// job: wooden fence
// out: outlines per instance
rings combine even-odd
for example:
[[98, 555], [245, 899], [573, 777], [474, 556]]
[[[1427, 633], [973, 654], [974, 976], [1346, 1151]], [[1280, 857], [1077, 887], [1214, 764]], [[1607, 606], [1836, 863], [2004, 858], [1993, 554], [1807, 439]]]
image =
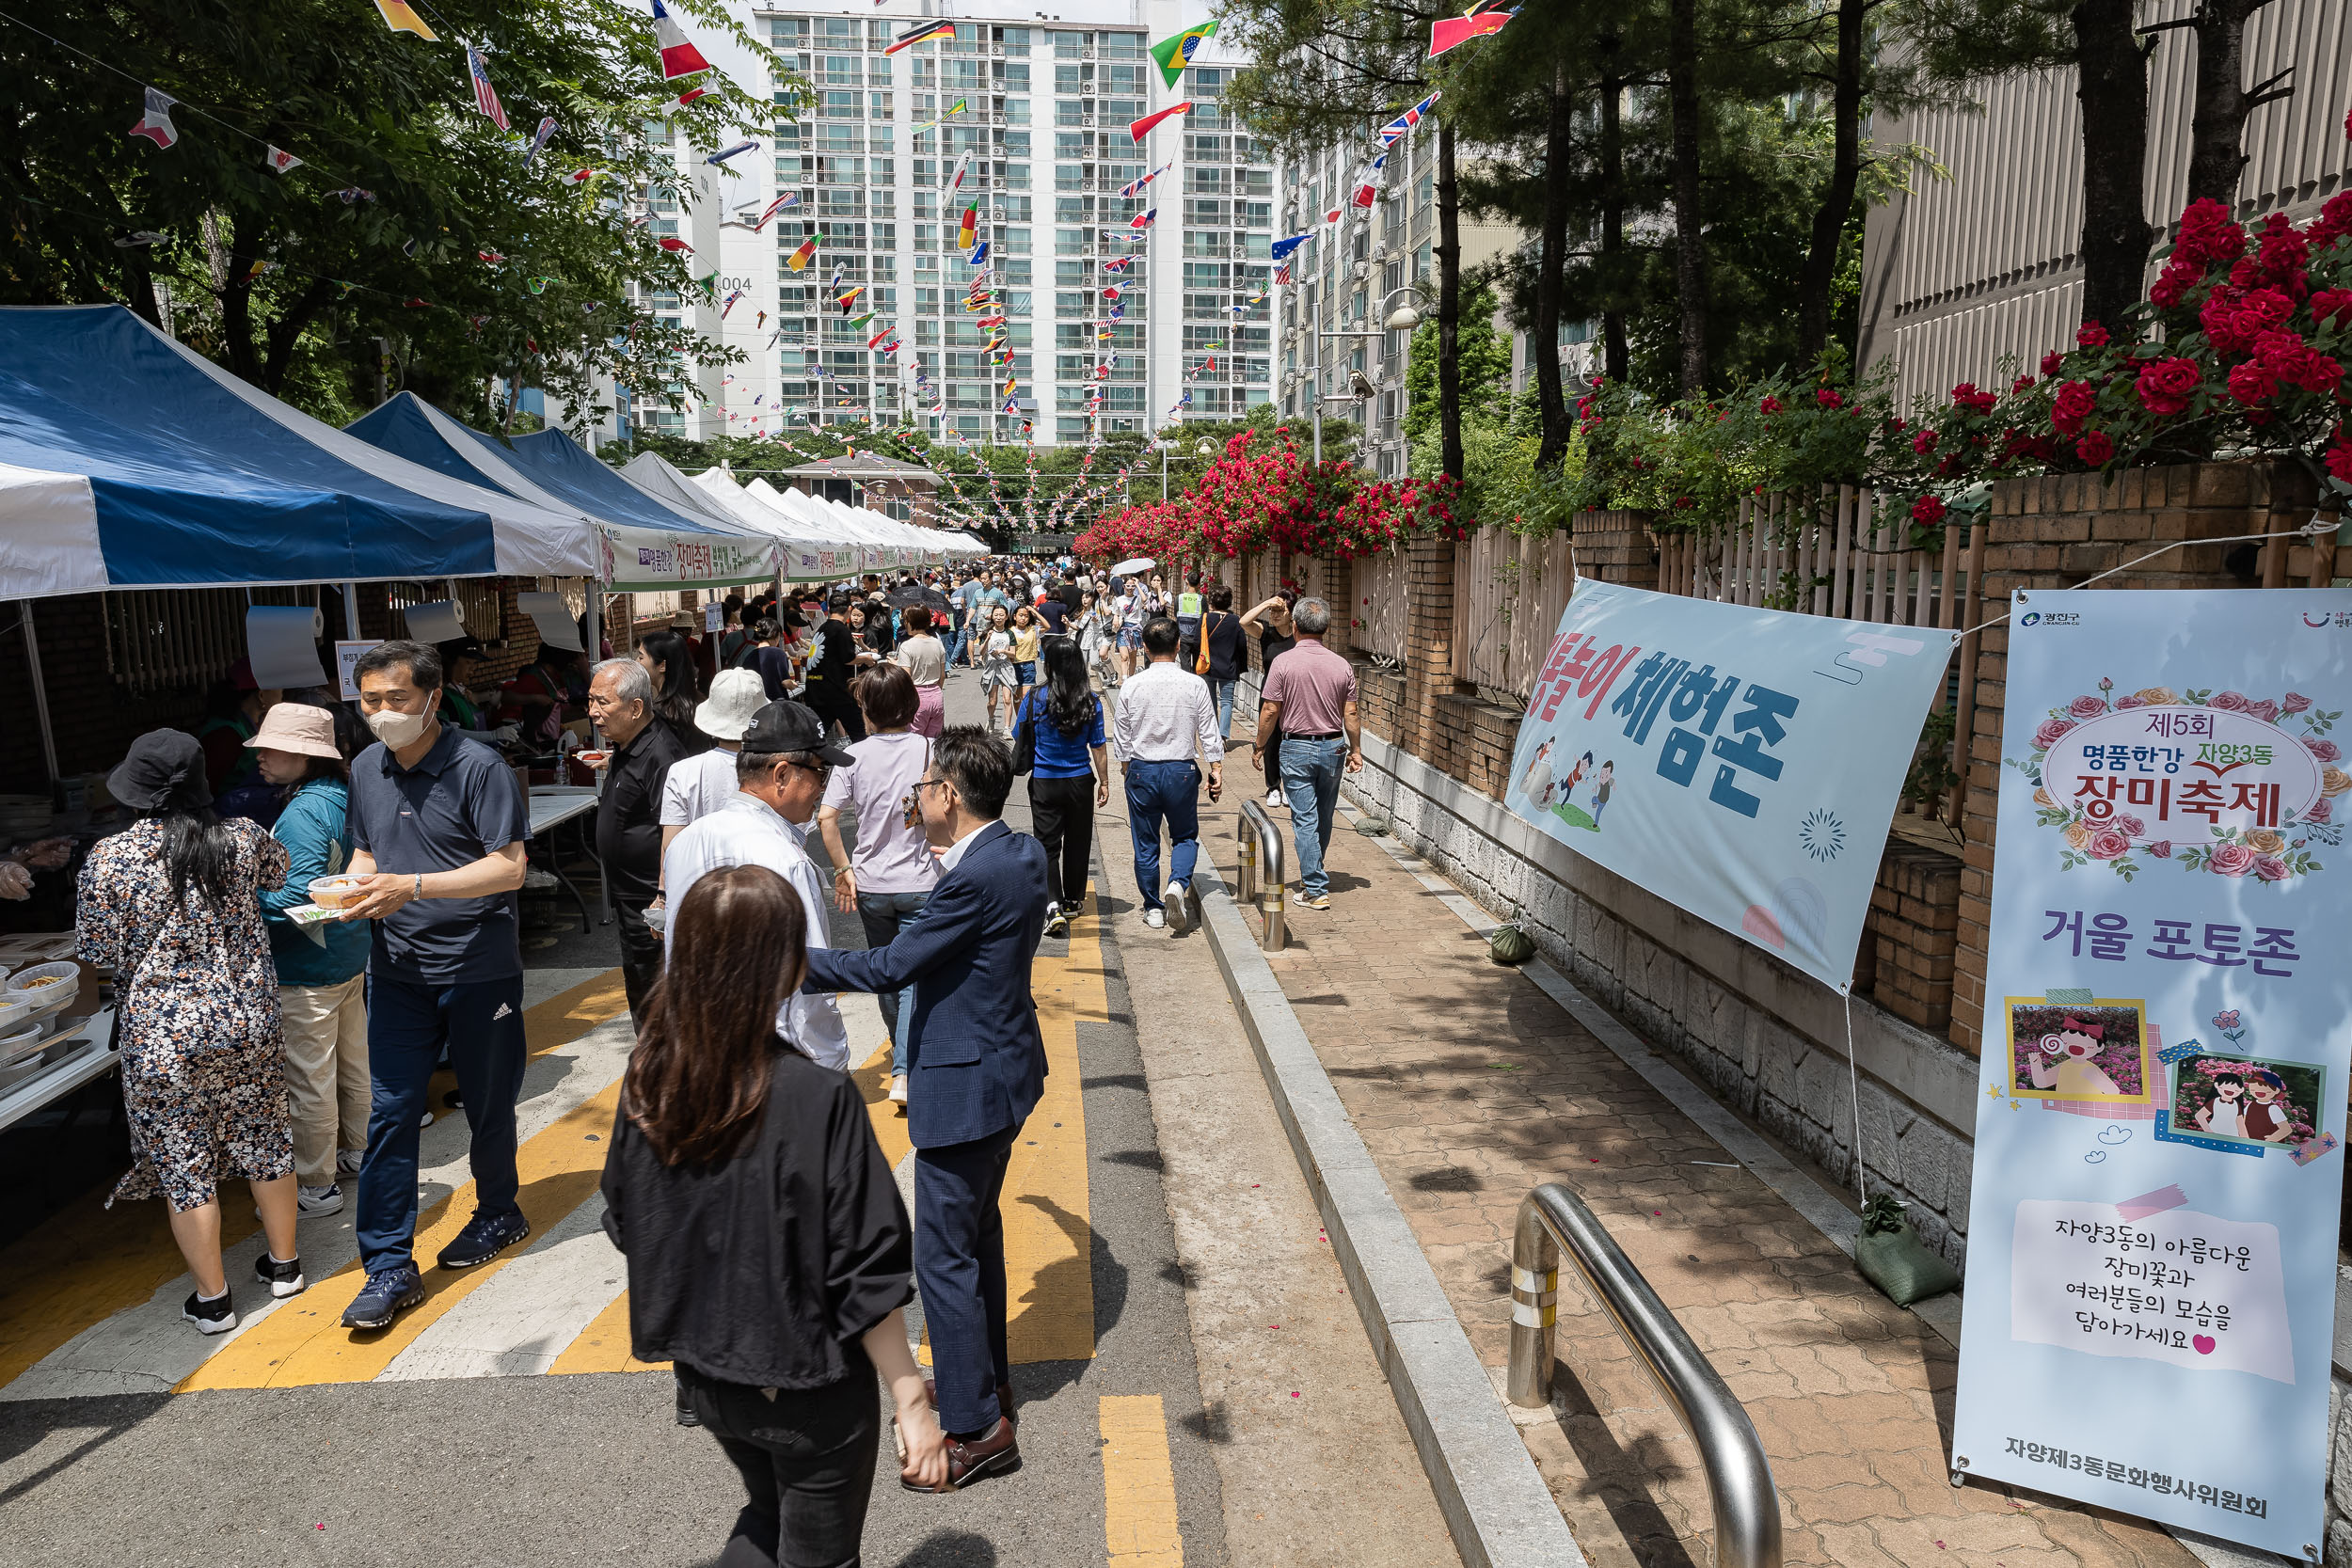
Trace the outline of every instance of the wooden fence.
[[1368, 657], [1402, 663], [1406, 653], [1408, 618], [1406, 559], [1402, 551], [1357, 561], [1352, 563], [1350, 599], [1345, 609], [1349, 644]]
[[[1981, 591], [1985, 540], [1983, 524], [1974, 525], [1964, 545], [1961, 526], [1947, 527], [1940, 550], [1912, 548], [1910, 518], [1867, 487], [1839, 486], [1814, 497], [1783, 495], [1743, 499], [1734, 525], [1706, 539], [1688, 533], [1659, 534], [1659, 587], [1664, 592], [1749, 606], [1924, 628], [1960, 630], [1956, 735], [1971, 734], [1978, 638], [1970, 629], [1984, 620]], [[1964, 775], [1951, 789], [1947, 815], [1955, 827], [1960, 819]], [[1948, 684], [1938, 694], [1933, 711], [1942, 712], [1949, 700]]]
[[[1454, 650], [1455, 678], [1524, 704], [1572, 592], [1576, 572], [1571, 534], [1564, 531], [1541, 537], [1523, 536], [1502, 529], [1485, 529], [1455, 546]], [[1405, 612], [1400, 591], [1396, 614], [1401, 625]]]

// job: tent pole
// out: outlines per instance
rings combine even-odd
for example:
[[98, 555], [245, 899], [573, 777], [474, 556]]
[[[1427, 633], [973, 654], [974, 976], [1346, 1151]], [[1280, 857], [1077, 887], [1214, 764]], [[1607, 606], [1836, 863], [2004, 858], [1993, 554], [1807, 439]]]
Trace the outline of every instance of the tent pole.
[[360, 635], [356, 598], [356, 582], [346, 581], [341, 585], [344, 611], [345, 638], [352, 641], [358, 641]]
[[54, 787], [61, 780], [34, 622], [32, 600], [20, 600], [19, 605], [19, 622], [29, 669], [31, 689], [48, 776]]

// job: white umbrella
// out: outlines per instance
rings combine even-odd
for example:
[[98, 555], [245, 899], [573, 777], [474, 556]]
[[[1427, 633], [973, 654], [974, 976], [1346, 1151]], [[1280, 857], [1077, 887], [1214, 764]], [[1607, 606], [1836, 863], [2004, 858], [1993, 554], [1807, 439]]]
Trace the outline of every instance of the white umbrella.
[[1152, 569], [1156, 563], [1152, 558], [1134, 558], [1109, 568], [1112, 576], [1129, 576]]

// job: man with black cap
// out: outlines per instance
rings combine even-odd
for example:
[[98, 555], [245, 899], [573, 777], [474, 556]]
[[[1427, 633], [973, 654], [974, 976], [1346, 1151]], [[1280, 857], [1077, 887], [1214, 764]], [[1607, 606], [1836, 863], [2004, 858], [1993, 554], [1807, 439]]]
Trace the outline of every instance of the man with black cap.
[[[805, 832], [821, 800], [830, 770], [851, 762], [849, 752], [829, 739], [823, 721], [801, 704], [787, 699], [768, 704], [755, 714], [737, 753], [738, 793], [679, 832], [663, 856], [662, 879], [671, 906], [675, 908], [697, 879], [713, 870], [742, 864], [762, 865], [783, 877], [801, 896], [807, 921], [807, 945], [813, 950], [829, 947], [830, 908], [827, 881], [803, 847]], [[777, 1019], [778, 1031], [796, 1048], [822, 1065], [845, 1071], [850, 1068], [848, 1035], [833, 994], [803, 990], [789, 999]]]

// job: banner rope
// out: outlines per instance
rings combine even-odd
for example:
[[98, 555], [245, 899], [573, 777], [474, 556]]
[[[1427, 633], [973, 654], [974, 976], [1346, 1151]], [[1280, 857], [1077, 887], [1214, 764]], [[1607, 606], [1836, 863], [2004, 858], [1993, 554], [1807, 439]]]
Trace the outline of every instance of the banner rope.
[[[2116, 575], [2170, 550], [2193, 545], [2220, 545], [2275, 540], [2291, 541], [2298, 538], [2314, 540], [2338, 531], [2339, 524], [2328, 520], [2325, 513], [2315, 512], [2312, 520], [2301, 528], [2284, 532], [2268, 531], [2213, 539], [2185, 539], [2168, 542], [2132, 560], [2086, 578], [2082, 582], [2060, 588], [2036, 591], [2044, 592], [2071, 592], [2085, 588], [2103, 578]], [[2005, 612], [1960, 633], [1963, 638], [2010, 619], [2011, 612]]]
[[1850, 1073], [1850, 1089], [1852, 1116], [1853, 1134], [1852, 1145], [1854, 1156], [1858, 1200], [1867, 1207], [1867, 1176], [1862, 1148], [1862, 1116], [1859, 1099], [1858, 1077], [1851, 1009], [1852, 994], [1850, 986], [1844, 992], [1846, 1046]]

